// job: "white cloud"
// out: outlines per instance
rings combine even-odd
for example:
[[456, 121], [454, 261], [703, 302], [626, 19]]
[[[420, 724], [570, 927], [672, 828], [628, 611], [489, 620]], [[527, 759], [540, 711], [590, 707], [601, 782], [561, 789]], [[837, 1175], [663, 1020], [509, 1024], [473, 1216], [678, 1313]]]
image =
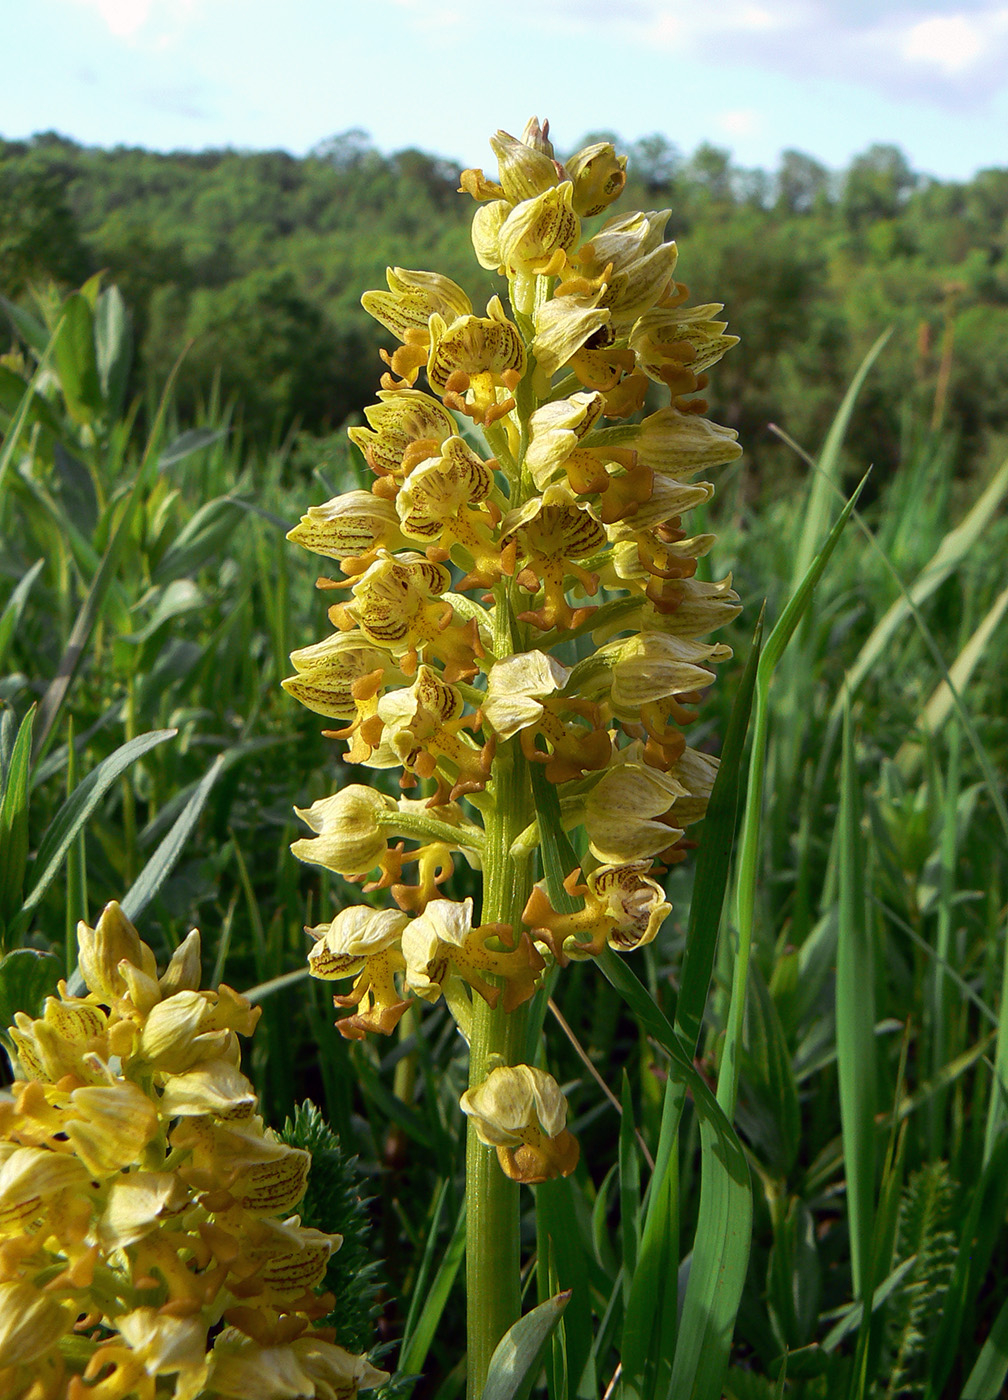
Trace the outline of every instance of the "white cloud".
[[716, 121], [721, 130], [727, 135], [734, 137], [746, 137], [756, 134], [762, 127], [762, 114], [755, 109], [749, 108], [725, 110], [718, 114]]
[[148, 20], [151, 7], [151, 0], [77, 0], [77, 2], [95, 11], [104, 22], [111, 33], [118, 37], [130, 37], [136, 34]]
[[667, 51], [672, 61], [715, 63], [721, 67], [757, 68], [795, 78], [851, 83], [894, 101], [910, 99], [957, 110], [983, 104], [1005, 89], [1008, 72], [1008, 5], [1005, 0], [846, 0], [720, 0], [704, 9], [691, 0], [623, 0], [616, 20], [606, 0], [512, 0], [512, 4], [542, 27], [589, 33], [621, 45], [642, 44]]
[[967, 72], [986, 56], [991, 44], [995, 44], [1008, 33], [1008, 9], [972, 15], [961, 12], [934, 16], [910, 25], [903, 33], [899, 42], [902, 57], [907, 61], [938, 69], [951, 76]]
[[178, 37], [193, 13], [199, 0], [71, 0], [75, 4], [93, 12], [105, 25], [113, 37], [131, 41], [149, 41], [159, 48]]

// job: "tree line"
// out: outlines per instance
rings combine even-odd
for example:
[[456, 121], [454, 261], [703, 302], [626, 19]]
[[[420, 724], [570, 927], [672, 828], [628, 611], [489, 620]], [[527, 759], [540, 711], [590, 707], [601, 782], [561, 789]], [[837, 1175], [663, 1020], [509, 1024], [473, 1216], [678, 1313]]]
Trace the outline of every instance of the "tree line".
[[[132, 391], [150, 397], [188, 344], [176, 387], [182, 412], [196, 415], [213, 385], [237, 403], [247, 430], [267, 441], [297, 425], [316, 435], [335, 430], [373, 398], [381, 332], [359, 307], [361, 290], [382, 285], [386, 264], [434, 268], [464, 282], [475, 303], [500, 288], [491, 274], [474, 287], [467, 248], [473, 204], [457, 192], [460, 167], [412, 148], [382, 156], [360, 130], [327, 139], [301, 159], [279, 151], [210, 150], [194, 153], [84, 147], [52, 132], [0, 144], [0, 289], [10, 299], [30, 298], [41, 287], [71, 288], [100, 270], [117, 283], [133, 313], [138, 349]], [[626, 207], [671, 207], [670, 232], [680, 244], [678, 273], [697, 302], [721, 301], [745, 348], [720, 369], [712, 413], [742, 433], [752, 466], [768, 481], [789, 461], [768, 424], [814, 449], [863, 353], [887, 325], [896, 332], [868, 386], [849, 446], [860, 459], [895, 464], [912, 422], [947, 428], [957, 436], [964, 471], [984, 465], [1008, 437], [1008, 169], [986, 169], [967, 182], [940, 181], [918, 174], [893, 145], [874, 145], [837, 173], [800, 151], [785, 151], [775, 172], [739, 168], [726, 151], [704, 144], [688, 157], [658, 134], [630, 145]]]

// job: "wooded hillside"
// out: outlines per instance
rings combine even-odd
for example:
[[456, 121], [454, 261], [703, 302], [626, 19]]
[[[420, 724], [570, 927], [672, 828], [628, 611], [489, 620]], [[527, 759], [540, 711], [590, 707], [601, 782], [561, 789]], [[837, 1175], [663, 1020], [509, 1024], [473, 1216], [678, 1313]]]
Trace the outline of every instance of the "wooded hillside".
[[[193, 341], [180, 374], [179, 403], [191, 413], [216, 376], [254, 434], [273, 438], [296, 422], [317, 434], [339, 426], [372, 398], [380, 331], [358, 305], [362, 289], [382, 284], [386, 263], [436, 268], [464, 282], [475, 300], [495, 286], [473, 287], [467, 245], [472, 203], [457, 193], [459, 167], [411, 149], [384, 158], [361, 131], [350, 131], [325, 142], [301, 160], [280, 152], [207, 151], [195, 154], [85, 148], [52, 133], [0, 145], [0, 279], [6, 296], [19, 298], [51, 277], [65, 289], [102, 269], [119, 285], [135, 317], [139, 348], [133, 391], [155, 392], [186, 343]], [[742, 432], [751, 464], [766, 482], [792, 461], [766, 427], [771, 421], [814, 448], [864, 351], [888, 324], [897, 330], [864, 398], [850, 450], [883, 470], [896, 459], [910, 406], [918, 422], [947, 423], [959, 434], [961, 471], [988, 462], [1008, 434], [1008, 169], [983, 171], [968, 183], [941, 183], [914, 173], [898, 148], [875, 145], [837, 175], [801, 152], [787, 152], [774, 173], [737, 169], [725, 151], [704, 145], [686, 159], [660, 135], [632, 145], [626, 206], [671, 207], [670, 230], [680, 244], [678, 274], [698, 301], [724, 300], [730, 324], [746, 346], [718, 375], [715, 414]]]

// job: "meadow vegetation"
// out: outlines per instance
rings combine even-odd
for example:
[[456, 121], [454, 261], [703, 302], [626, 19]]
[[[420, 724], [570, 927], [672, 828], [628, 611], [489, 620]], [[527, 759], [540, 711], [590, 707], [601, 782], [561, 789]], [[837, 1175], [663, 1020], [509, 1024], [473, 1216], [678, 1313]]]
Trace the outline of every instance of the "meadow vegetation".
[[[773, 177], [737, 170], [712, 147], [684, 161], [658, 137], [631, 152], [628, 204], [672, 207], [694, 301], [718, 293], [743, 344], [719, 371], [712, 416], [740, 430], [748, 455], [718, 472], [716, 501], [696, 513], [719, 538], [700, 576], [732, 574], [746, 610], [720, 637], [736, 650], [705, 702], [694, 745], [726, 753], [742, 793], [713, 812], [698, 841], [735, 842], [723, 915], [690, 906], [697, 863], [674, 866], [667, 887], [674, 915], [634, 964], [642, 984], [618, 988], [577, 964], [536, 1011], [554, 1024], [552, 1068], [566, 1091], [582, 1156], [574, 1175], [524, 1192], [527, 1307], [566, 1287], [574, 1294], [545, 1354], [551, 1400], [603, 1396], [621, 1356], [674, 1351], [677, 1297], [711, 1216], [705, 1130], [687, 1098], [661, 1203], [649, 1191], [676, 1053], [714, 1087], [726, 1042], [740, 1047], [734, 1124], [754, 1202], [751, 1240], [733, 1241], [729, 1193], [716, 1247], [742, 1289], [727, 1377], [695, 1368], [689, 1395], [732, 1400], [999, 1396], [1008, 1372], [1008, 804], [1008, 672], [1005, 667], [1008, 435], [1008, 171], [987, 171], [961, 186], [920, 179], [891, 148], [873, 148], [838, 179], [794, 152]], [[6, 318], [0, 383], [0, 1025], [75, 974], [75, 925], [117, 897], [164, 963], [193, 923], [204, 931], [204, 985], [225, 981], [263, 1008], [249, 1067], [269, 1122], [280, 1124], [310, 1098], [359, 1166], [360, 1186], [338, 1186], [340, 1219], [309, 1222], [342, 1231], [368, 1195], [371, 1258], [356, 1235], [360, 1268], [382, 1258], [381, 1326], [399, 1392], [446, 1400], [464, 1390], [462, 1261], [465, 1050], [443, 1005], [379, 1043], [340, 1038], [325, 990], [306, 976], [304, 925], [345, 898], [335, 877], [292, 860], [293, 808], [358, 779], [281, 687], [290, 652], [317, 637], [324, 613], [311, 562], [284, 540], [306, 503], [362, 484], [362, 462], [339, 430], [372, 397], [377, 344], [356, 299], [405, 256], [464, 281], [475, 300], [495, 287], [473, 287], [467, 218], [452, 165], [410, 150], [385, 159], [352, 132], [306, 157], [94, 151], [51, 136], [0, 145], [0, 250]], [[657, 1396], [668, 1375], [643, 1362], [622, 1393]], [[752, 948], [744, 1007], [732, 1006], [740, 943]], [[457, 900], [474, 891], [471, 872], [458, 870], [446, 892]], [[850, 491], [871, 466], [855, 512], [837, 528]], [[755, 694], [748, 743], [740, 719], [739, 695]], [[765, 599], [764, 647], [758, 668], [753, 634]]]

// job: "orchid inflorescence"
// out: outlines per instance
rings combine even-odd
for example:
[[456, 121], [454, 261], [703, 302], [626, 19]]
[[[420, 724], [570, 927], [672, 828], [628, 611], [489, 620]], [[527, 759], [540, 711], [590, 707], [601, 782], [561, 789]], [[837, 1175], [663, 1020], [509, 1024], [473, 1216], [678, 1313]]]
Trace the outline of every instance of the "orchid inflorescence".
[[154, 954], [114, 902], [93, 927], [79, 925], [79, 965], [86, 991], [74, 996], [63, 981], [37, 1019], [19, 1011], [10, 1032], [16, 1081], [0, 1102], [0, 1395], [18, 1400], [272, 1400], [278, 1395], [344, 1400], [386, 1381], [386, 1374], [335, 1343], [333, 1332], [319, 1322], [332, 1310], [333, 1296], [318, 1289], [341, 1236], [302, 1226], [294, 1209], [305, 1193], [310, 1153], [283, 1143], [263, 1125], [252, 1085], [241, 1071], [238, 1035], [250, 1036], [260, 1011], [227, 987], [200, 991], [200, 939], [193, 930], [158, 977]]
[[[676, 245], [663, 239], [670, 211], [623, 214], [585, 231], [625, 187], [625, 162], [608, 143], [595, 143], [560, 164], [544, 126], [532, 119], [519, 140], [501, 131], [492, 139], [499, 179], [465, 170], [461, 188], [477, 202], [471, 238], [480, 266], [506, 278], [509, 310], [495, 294], [480, 315], [460, 286], [435, 272], [389, 268], [386, 289], [366, 292], [362, 304], [398, 341], [364, 425], [348, 430], [374, 476], [371, 485], [310, 508], [289, 538], [339, 563], [343, 578], [318, 581], [341, 596], [328, 610], [334, 633], [293, 654], [288, 690], [312, 710], [339, 723], [348, 763], [401, 771], [399, 798], [356, 782], [298, 812], [314, 834], [293, 844], [295, 853], [373, 891], [389, 889], [395, 907], [354, 904], [315, 929], [308, 964], [315, 977], [355, 980], [336, 1000], [343, 1036], [392, 1032], [410, 1005], [443, 997], [467, 1034], [475, 994], [504, 1015], [531, 999], [547, 966], [650, 943], [670, 909], [658, 877], [685, 853], [685, 829], [703, 817], [717, 761], [687, 744], [684, 731], [727, 648], [706, 638], [740, 611], [730, 580], [698, 581], [695, 569], [715, 537], [683, 528], [683, 517], [714, 494], [696, 475], [740, 455], [735, 433], [704, 418], [706, 372], [734, 343], [715, 305], [691, 306], [675, 277]], [[560, 1092], [542, 1069], [503, 1063], [471, 1087], [461, 1103], [481, 1141], [494, 1146], [506, 1173], [529, 1182], [572, 1170], [577, 1157]], [[539, 768], [558, 804], [552, 811], [582, 854], [564, 881], [565, 902], [534, 876], [546, 821]], [[484, 873], [482, 912], [441, 892], [458, 856]]]

